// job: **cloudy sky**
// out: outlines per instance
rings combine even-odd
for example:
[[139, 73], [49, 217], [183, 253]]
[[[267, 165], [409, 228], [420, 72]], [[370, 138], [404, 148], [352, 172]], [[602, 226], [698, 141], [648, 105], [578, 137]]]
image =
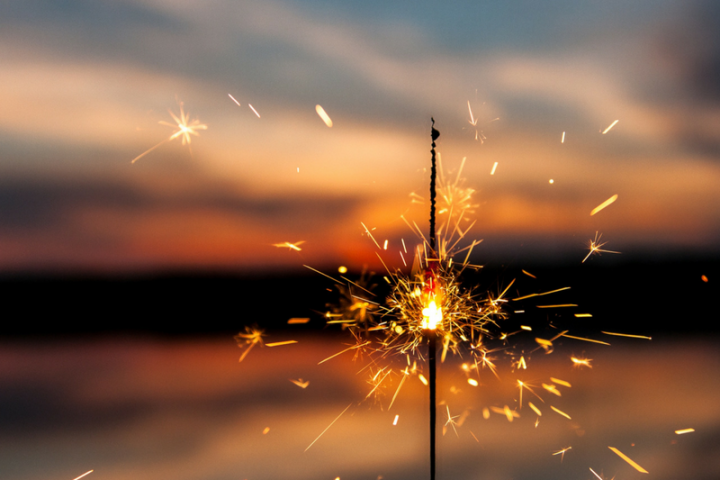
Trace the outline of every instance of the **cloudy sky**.
[[[50, 270], [132, 271], [171, 268], [287, 269], [306, 263], [321, 266], [370, 262], [376, 256], [360, 222], [397, 252], [401, 238], [416, 241], [399, 215], [425, 222], [427, 206], [410, 203], [412, 191], [427, 196], [430, 116], [441, 133], [438, 146], [446, 172], [456, 171], [465, 156], [464, 183], [477, 191], [474, 236], [485, 240], [478, 254], [501, 262], [505, 256], [581, 261], [587, 241], [599, 230], [610, 247], [626, 255], [714, 254], [720, 237], [720, 36], [716, 27], [720, 9], [711, 1], [481, 2], [279, 1], [49, 1], [5, 2], [0, 6], [0, 269], [7, 271]], [[131, 164], [133, 158], [171, 135], [169, 110], [178, 113], [179, 105], [209, 128], [193, 139], [190, 149], [175, 138]], [[299, 253], [272, 247], [272, 243], [305, 241]], [[619, 200], [593, 217], [589, 211], [616, 193]], [[314, 111], [319, 103], [334, 121], [329, 129]]]

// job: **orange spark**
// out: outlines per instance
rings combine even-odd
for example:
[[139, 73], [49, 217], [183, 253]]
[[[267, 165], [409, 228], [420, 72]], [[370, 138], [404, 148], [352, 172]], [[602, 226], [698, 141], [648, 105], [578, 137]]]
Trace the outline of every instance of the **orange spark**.
[[265, 427], [263, 431], [263, 435], [265, 435], [270, 431], [270, 427]]
[[335, 418], [311, 444], [305, 449], [305, 452], [311, 448], [317, 441], [345, 412], [349, 409], [352, 404], [350, 404]]
[[506, 404], [503, 409], [496, 407], [490, 407], [491, 410], [496, 413], [505, 415], [509, 422], [512, 422], [514, 418], [519, 418], [520, 414], [519, 413], [515, 411], [510, 409]]
[[318, 365], [323, 363], [337, 356], [350, 350], [357, 349], [369, 344], [370, 343], [369, 341], [362, 344], [355, 345], [350, 347], [327, 358], [319, 362]]
[[676, 430], [675, 433], [679, 435], [689, 433], [695, 432], [694, 428], [688, 428], [686, 429]]
[[609, 346], [611, 344], [597, 340], [586, 338], [573, 336], [565, 334], [564, 333], [563, 337], [579, 340], [594, 343], [605, 345]]
[[495, 162], [493, 166], [490, 174], [493, 175], [494, 175], [495, 172], [498, 165], [498, 162]]
[[471, 386], [477, 387], [479, 385], [477, 380], [470, 378], [468, 378], [467, 381]]
[[322, 106], [318, 104], [315, 108], [317, 113], [323, 121], [327, 126], [328, 127], [332, 127], [333, 123], [331, 119], [327, 113], [325, 111]]
[[[518, 301], [530, 298], [547, 295], [555, 293], [562, 291], [568, 290], [572, 287], [564, 287], [562, 288], [557, 289], [550, 291], [530, 294], [512, 299], [514, 301]], [[534, 278], [537, 278], [532, 275], [528, 274], [527, 272], [523, 271], [525, 273]]]
[[95, 470], [91, 470], [79, 476], [72, 480], [78, 480], [88, 475], [94, 471]]
[[528, 402], [528, 406], [539, 416], [542, 416], [542, 412], [531, 402]]
[[179, 117], [169, 109], [168, 111], [173, 119], [177, 123], [173, 124], [163, 121], [159, 121], [160, 124], [178, 128], [169, 137], [144, 152], [136, 157], [131, 162], [132, 164], [164, 143], [169, 142], [179, 137], [182, 139], [182, 145], [190, 145], [191, 141], [191, 135], [199, 136], [196, 130], [207, 130], [207, 125], [202, 124], [201, 125], [197, 119], [190, 121], [189, 113], [184, 112], [182, 102], [179, 102], [180, 113]]
[[611, 197], [593, 209], [590, 214], [592, 216], [594, 215], [605, 208], [613, 203], [617, 200], [618, 196], [617, 194], [616, 194]]
[[228, 95], [237, 105], [238, 106], [240, 107], [241, 105], [232, 95], [228, 93]]
[[554, 386], [556, 385], [542, 383], [543, 388], [557, 396], [562, 396], [561, 392]]
[[638, 471], [642, 473], [650, 473], [647, 471], [631, 459], [617, 449], [609, 446], [608, 448], [619, 456]]
[[258, 344], [262, 345], [263, 343], [262, 339], [263, 335], [263, 331], [255, 328], [251, 328], [246, 326], [245, 329], [245, 333], [240, 333], [234, 337], [240, 348], [244, 347], [243, 343], [250, 346], [243, 353], [239, 358], [239, 362], [242, 362], [246, 356], [247, 356], [254, 346]]
[[402, 370], [403, 375], [396, 391], [394, 395], [388, 408], [388, 410], [392, 407], [403, 384], [409, 373], [407, 367], [406, 368], [403, 372]]
[[428, 380], [421, 374], [419, 374], [418, 377], [421, 382], [426, 386], [428, 385]]
[[304, 324], [308, 323], [310, 319], [308, 318], [292, 318], [288, 320], [287, 324]]
[[652, 340], [652, 337], [647, 336], [633, 335], [629, 334], [625, 334], [610, 332], [601, 331], [601, 333], [608, 335], [619, 336], [631, 338], [635, 338], [642, 339]]
[[564, 131], [563, 131], [561, 139], [561, 143], [563, 143], [564, 144], [566, 132]]
[[272, 246], [280, 248], [287, 248], [290, 250], [301, 251], [302, 249], [298, 246], [304, 243], [306, 242], [304, 241], [300, 241], [293, 243], [289, 242], [285, 242], [276, 244], [272, 244]]
[[555, 383], [562, 386], [571, 387], [571, 385], [569, 382], [552, 377], [551, 376], [550, 380]]
[[578, 318], [587, 318], [592, 317], [592, 314], [586, 313], [577, 313], [573, 315]]
[[602, 133], [603, 134], [605, 134], [609, 132], [619, 121], [620, 120], [616, 120], [606, 128]]
[[569, 419], [571, 419], [571, 417], [566, 413], [558, 409], [553, 406], [550, 406], [551, 409], [557, 413]]
[[622, 252], [604, 250], [600, 248], [608, 242], [598, 243], [602, 235], [597, 233], [599, 232], [596, 232], [594, 240], [590, 240], [589, 248], [589, 252], [586, 256], [581, 263], [584, 263], [592, 254], [597, 252], [598, 254], [603, 253], [610, 253], [619, 254]]
[[538, 305], [535, 307], [540, 308], [560, 308], [575, 307], [579, 306], [576, 304], [555, 304], [551, 305]]
[[572, 449], [572, 446], [570, 446], [551, 454], [554, 455], [561, 455], [561, 462], [563, 461], [565, 452], [570, 451], [568, 450]]
[[443, 428], [445, 430], [448, 424], [451, 425], [451, 426], [456, 434], [456, 436], [459, 436], [455, 427], [458, 424], [453, 420], [455, 419], [459, 417], [460, 416], [451, 416], [449, 409], [449, 406], [446, 404], [448, 419], [445, 424]]
[[299, 380], [290, 379], [291, 382], [301, 388], [304, 389], [309, 385], [309, 381], [307, 381], [303, 382], [302, 378], [297, 379]]
[[253, 111], [258, 118], [260, 118], [260, 116], [256, 109], [250, 104], [248, 104], [249, 108]]
[[290, 341], [286, 341], [270, 343], [265, 344], [265, 346], [269, 347], [273, 347], [286, 345], [298, 343], [296, 340], [288, 340]]
[[708, 281], [709, 281], [707, 276], [702, 274], [701, 279], [703, 282], [708, 283]]
[[477, 126], [478, 119], [474, 119], [469, 100], [468, 101], [468, 107], [470, 118], [469, 123], [473, 126]]
[[524, 270], [521, 270], [524, 274], [531, 277], [532, 278], [536, 279], [537, 277], [534, 275]]
[[591, 364], [589, 363], [593, 360], [591, 359], [587, 359], [581, 358], [571, 357], [571, 360], [576, 367], [581, 367], [586, 366], [584, 367], [592, 368]]

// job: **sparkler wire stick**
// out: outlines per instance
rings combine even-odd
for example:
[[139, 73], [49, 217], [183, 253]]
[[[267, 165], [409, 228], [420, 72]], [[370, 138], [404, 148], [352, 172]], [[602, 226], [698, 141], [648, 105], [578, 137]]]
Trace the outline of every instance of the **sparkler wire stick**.
[[[434, 329], [428, 329], [429, 345], [429, 383], [430, 397], [429, 401], [430, 415], [430, 460], [431, 480], [435, 480], [436, 462], [436, 395], [436, 344], [437, 336]], [[432, 164], [431, 173], [430, 196], [431, 201], [430, 222], [430, 247], [433, 252], [436, 250], [436, 235], [435, 226], [436, 204], [436, 180], [437, 172], [436, 163], [435, 140], [439, 137], [440, 133], [434, 127], [434, 118], [431, 117], [432, 124], [431, 129], [431, 158]], [[435, 278], [432, 276], [431, 281], [434, 287]]]

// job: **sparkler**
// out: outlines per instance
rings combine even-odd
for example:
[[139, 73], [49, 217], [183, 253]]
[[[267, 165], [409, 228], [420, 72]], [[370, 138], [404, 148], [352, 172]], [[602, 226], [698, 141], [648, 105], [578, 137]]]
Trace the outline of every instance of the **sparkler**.
[[[390, 285], [390, 292], [384, 302], [375, 296], [370, 278], [365, 271], [356, 282], [344, 277], [347, 267], [339, 267], [337, 278], [305, 265], [309, 269], [333, 281], [340, 295], [339, 304], [326, 313], [326, 324], [336, 324], [351, 334], [355, 341], [353, 345], [320, 361], [319, 365], [351, 351], [355, 358], [367, 355], [371, 387], [364, 399], [376, 396], [399, 373], [399, 380], [388, 409], [392, 408], [407, 378], [414, 375], [429, 388], [430, 424], [430, 479], [434, 480], [436, 472], [437, 393], [437, 354], [444, 361], [448, 353], [457, 354], [466, 346], [472, 361], [463, 364], [469, 386], [477, 387], [479, 382], [469, 374], [486, 367], [499, 379], [491, 352], [485, 342], [494, 336], [504, 342], [513, 335], [534, 330], [530, 325], [524, 325], [514, 332], [493, 335], [491, 328], [507, 317], [503, 307], [507, 302], [531, 299], [570, 290], [565, 287], [509, 298], [505, 298], [515, 279], [497, 295], [464, 288], [459, 278], [467, 268], [476, 269], [481, 267], [469, 263], [471, 253], [479, 241], [464, 242], [465, 246], [459, 246], [475, 223], [466, 226], [467, 214], [474, 213], [473, 189], [464, 187], [461, 176], [464, 158], [456, 175], [445, 175], [439, 154], [435, 150], [439, 132], [434, 129], [434, 119], [431, 129], [430, 228], [427, 237], [415, 223], [401, 217], [421, 240], [421, 244], [409, 252], [404, 240], [399, 253], [405, 265], [406, 255], [411, 257], [413, 266], [409, 274], [397, 269], [389, 269], [378, 252], [386, 271], [382, 278]], [[519, 409], [515, 410], [508, 406], [483, 408], [483, 418], [489, 418], [490, 411], [502, 415], [510, 422], [521, 417], [523, 389], [545, 402], [538, 393], [562, 397], [561, 387], [571, 388], [569, 382], [550, 376], [550, 383], [542, 383], [543, 391], [536, 392], [527, 383], [517, 380], [520, 391]], [[263, 342], [263, 331], [247, 328], [235, 338], [244, 349], [240, 362], [255, 345], [276, 346], [292, 344], [293, 340], [268, 344]], [[609, 345], [598, 340], [570, 335], [566, 329], [548, 339], [535, 336], [536, 348], [551, 354], [554, 348], [553, 342], [562, 337], [588, 342]], [[407, 358], [407, 366], [399, 371], [379, 362], [393, 354]], [[443, 435], [449, 426], [457, 433], [464, 419], [450, 414], [449, 406], [445, 404], [448, 418], [443, 427]], [[388, 250], [388, 241], [380, 242], [372, 235], [374, 230], [361, 223], [364, 231], [381, 253]], [[506, 350], [512, 357], [513, 371], [527, 369], [526, 358]], [[544, 302], [538, 309], [575, 308], [577, 304]], [[597, 232], [589, 253], [620, 253], [604, 250]], [[592, 368], [590, 358], [571, 356], [573, 366]], [[353, 405], [348, 405], [305, 450], [311, 448], [322, 436]], [[273, 246], [299, 251], [302, 242], [283, 242]], [[536, 416], [536, 428], [543, 413], [535, 404], [526, 402]], [[571, 415], [553, 405], [546, 404], [555, 413], [571, 421]], [[616, 194], [592, 211], [592, 215], [616, 201]], [[297, 387], [306, 388], [308, 381], [289, 379]], [[427, 360], [427, 371], [419, 372], [416, 364]], [[424, 203], [422, 196], [411, 194], [413, 203]], [[305, 323], [309, 319], [290, 319], [288, 323]], [[536, 280], [535, 274], [522, 270], [524, 275]], [[322, 107], [318, 106], [317, 112], [324, 120]], [[562, 455], [572, 447], [553, 453]], [[577, 318], [591, 314], [575, 314]], [[495, 174], [496, 162], [490, 174]], [[475, 121], [470, 108], [471, 122]], [[427, 344], [427, 358], [423, 357]], [[398, 414], [392, 424], [397, 425]]]
[[185, 113], [183, 109], [183, 103], [179, 101], [179, 107], [180, 111], [178, 116], [170, 110], [168, 111], [175, 122], [174, 124], [163, 121], [158, 122], [161, 124], [172, 127], [177, 127], [177, 130], [170, 135], [170, 137], [162, 141], [131, 160], [132, 165], [138, 160], [163, 144], [178, 138], [182, 138], [182, 145], [188, 145], [190, 148], [191, 140], [191, 136], [199, 136], [197, 130], [207, 130], [207, 125], [199, 123], [197, 119], [190, 120], [189, 112]]

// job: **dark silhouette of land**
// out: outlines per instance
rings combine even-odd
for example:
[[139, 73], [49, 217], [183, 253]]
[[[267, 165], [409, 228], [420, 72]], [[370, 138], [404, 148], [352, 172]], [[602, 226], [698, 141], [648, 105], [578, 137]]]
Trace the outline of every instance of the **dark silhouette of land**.
[[[165, 336], [234, 335], [248, 325], [255, 325], [270, 331], [311, 332], [328, 328], [322, 315], [330, 304], [337, 302], [338, 294], [333, 281], [309, 271], [303, 274], [281, 275], [241, 275], [224, 272], [176, 272], [117, 277], [103, 276], [7, 274], [0, 278], [4, 317], [1, 337], [8, 338], [120, 334]], [[495, 297], [515, 277], [515, 283], [509, 291], [509, 298], [571, 286], [569, 291], [506, 304], [506, 311], [517, 312], [500, 325], [505, 333], [528, 324], [540, 333], [544, 329], [570, 330], [574, 333], [591, 335], [604, 331], [641, 335], [668, 334], [720, 334], [716, 305], [720, 296], [720, 260], [682, 260], [640, 263], [609, 262], [603, 257], [592, 262], [570, 266], [488, 266], [477, 272], [465, 272], [463, 285], [477, 285], [477, 293], [491, 292]], [[387, 284], [378, 276], [376, 298], [359, 291], [364, 296], [381, 302], [387, 294]], [[300, 325], [286, 325], [291, 317], [309, 317], [310, 322]], [[578, 304], [574, 307], [540, 309], [536, 305]], [[590, 313], [592, 317], [575, 317], [575, 313]], [[523, 269], [537, 278], [522, 273]]]

